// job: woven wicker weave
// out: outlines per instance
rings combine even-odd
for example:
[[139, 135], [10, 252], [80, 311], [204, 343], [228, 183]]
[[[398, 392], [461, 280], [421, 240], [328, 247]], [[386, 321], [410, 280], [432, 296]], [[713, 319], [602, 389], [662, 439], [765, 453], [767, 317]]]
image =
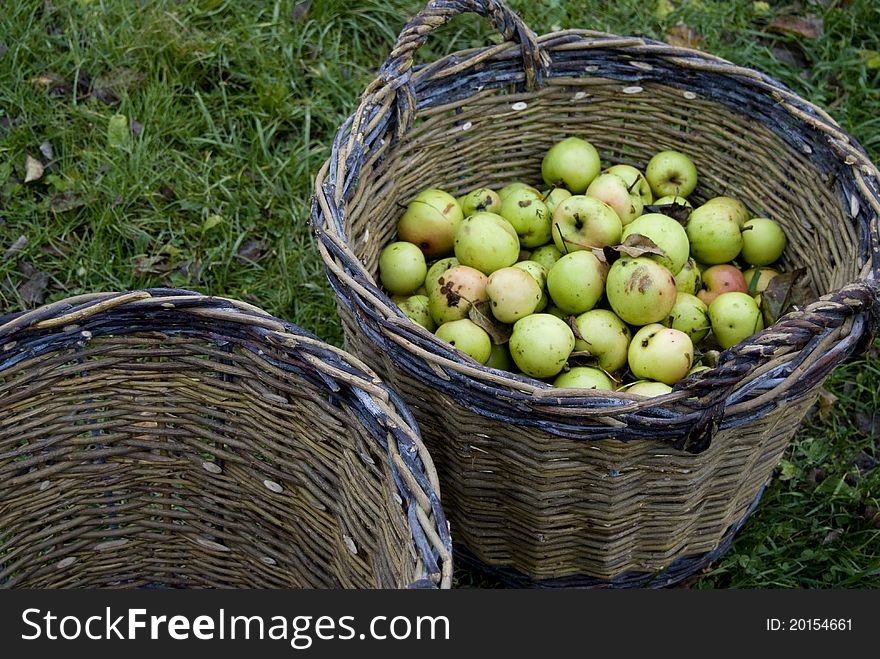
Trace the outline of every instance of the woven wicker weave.
[[[494, 568], [511, 583], [629, 586], [672, 583], [718, 556], [751, 509], [826, 376], [873, 338], [877, 316], [878, 174], [860, 146], [826, 114], [767, 76], [703, 53], [642, 39], [571, 30], [536, 37], [505, 5], [494, 0], [435, 1], [409, 22], [378, 76], [364, 92], [359, 107], [338, 131], [331, 157], [318, 174], [312, 221], [344, 324], [347, 346], [399, 390], [415, 413], [439, 470], [446, 509], [461, 556]], [[782, 267], [804, 266], [816, 301], [783, 317], [775, 325], [722, 353], [717, 367], [678, 384], [670, 395], [648, 400], [621, 393], [562, 390], [481, 366], [406, 319], [376, 284], [378, 252], [393, 238], [402, 207], [421, 189], [434, 185], [457, 195], [479, 186], [498, 187], [517, 179], [540, 185], [540, 161], [551, 144], [572, 134], [592, 141], [607, 162], [625, 162], [644, 167], [652, 154], [667, 147], [684, 151], [694, 159], [701, 176], [693, 201], [727, 193], [782, 223], [791, 243]], [[466, 10], [487, 16], [508, 41], [496, 46], [460, 52], [414, 69], [412, 56], [433, 30]]]
[[359, 361], [248, 304], [175, 290], [153, 290], [79, 296], [0, 321], [0, 587], [96, 587], [349, 588], [450, 587], [452, 541], [439, 503], [436, 473], [405, 405]]

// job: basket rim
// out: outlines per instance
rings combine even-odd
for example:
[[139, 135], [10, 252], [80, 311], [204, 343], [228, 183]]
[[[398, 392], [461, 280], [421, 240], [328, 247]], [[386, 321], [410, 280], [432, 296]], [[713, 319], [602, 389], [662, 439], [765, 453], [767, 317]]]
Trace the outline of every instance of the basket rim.
[[[548, 53], [569, 52], [582, 48], [596, 52], [603, 49], [615, 55], [637, 54], [641, 59], [658, 58], [675, 67], [686, 67], [732, 78], [769, 98], [801, 124], [824, 133], [831, 153], [852, 172], [860, 195], [876, 213], [861, 237], [867, 236], [867, 260], [857, 280], [788, 314], [769, 327], [722, 353], [717, 367], [693, 375], [678, 383], [671, 394], [649, 399], [621, 392], [601, 393], [556, 389], [545, 383], [492, 370], [455, 351], [407, 319], [382, 290], [349, 248], [341, 222], [349, 195], [372, 144], [387, 137], [395, 121], [408, 125], [412, 117], [394, 117], [401, 109], [396, 97], [409, 87], [416, 90], [447, 75], [466, 76], [496, 64], [520, 59], [523, 50], [516, 42], [458, 51], [400, 74], [399, 79], [389, 80], [387, 70], [367, 87], [356, 110], [341, 125], [334, 140], [331, 154], [317, 173], [310, 219], [327, 275], [340, 301], [358, 311], [375, 310], [382, 317], [374, 319], [378, 329], [370, 338], [381, 338], [386, 348], [413, 351], [450, 374], [475, 379], [505, 395], [525, 389], [537, 407], [569, 403], [568, 407], [597, 406], [608, 416], [667, 407], [697, 424], [680, 445], [690, 444], [701, 451], [707, 446], [708, 434], [726, 413], [728, 391], [744, 383], [772, 355], [795, 348], [803, 357], [815, 352], [818, 345], [837, 348], [833, 366], [825, 360], [811, 372], [821, 379], [834, 367], [865, 347], [865, 338], [874, 334], [877, 326], [880, 267], [880, 238], [876, 215], [880, 215], [880, 176], [861, 145], [840, 128], [828, 114], [764, 73], [737, 65], [715, 55], [638, 37], [624, 37], [587, 30], [562, 30], [538, 36], [537, 43]], [[359, 314], [359, 325], [364, 328], [364, 314]]]
[[[83, 346], [95, 338], [130, 336], [148, 332], [170, 332], [175, 335], [190, 334], [244, 344], [232, 329], [244, 331], [271, 349], [297, 358], [297, 368], [313, 374], [315, 381], [333, 392], [347, 389], [352, 393], [350, 402], [387, 432], [387, 448], [371, 433], [385, 454], [418, 557], [421, 577], [407, 587], [451, 588], [452, 575], [452, 545], [448, 523], [441, 505], [439, 479], [431, 456], [424, 444], [416, 421], [402, 398], [357, 357], [322, 340], [298, 325], [288, 322], [244, 301], [182, 289], [148, 288], [117, 292], [97, 292], [68, 297], [30, 310], [0, 316], [0, 371], [26, 365], [31, 359], [76, 345]], [[188, 319], [217, 323], [208, 332], [186, 324]], [[242, 346], [263, 360], [269, 359], [259, 345]], [[272, 364], [296, 375], [296, 371], [273, 359]]]

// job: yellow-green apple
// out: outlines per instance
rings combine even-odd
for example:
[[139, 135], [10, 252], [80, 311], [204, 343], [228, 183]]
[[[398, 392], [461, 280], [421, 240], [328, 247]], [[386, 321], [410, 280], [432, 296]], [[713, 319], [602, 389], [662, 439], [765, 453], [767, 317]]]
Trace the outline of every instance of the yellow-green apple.
[[551, 215], [555, 210], [559, 203], [572, 196], [571, 192], [564, 188], [559, 187], [555, 187], [543, 194], [543, 200], [547, 208]]
[[545, 155], [542, 161], [542, 177], [547, 185], [567, 188], [572, 194], [579, 195], [584, 193], [591, 182], [599, 174], [601, 167], [600, 157], [594, 146], [587, 141], [576, 137], [569, 137], [558, 142], [551, 147]]
[[490, 301], [490, 306], [492, 313], [496, 319], [504, 323], [513, 323], [523, 317], [534, 313], [542, 295], [542, 290], [533, 276], [527, 271], [514, 267], [506, 267], [495, 271], [487, 278], [486, 293]]
[[622, 257], [613, 263], [608, 273], [606, 287], [608, 301], [613, 311], [624, 321], [632, 325], [645, 325], [662, 321], [668, 317], [676, 298], [677, 292], [674, 277], [668, 269], [653, 260], [643, 257]]
[[538, 189], [524, 182], [518, 181], [506, 185], [498, 190], [498, 195], [502, 203], [508, 195], [515, 191], [526, 190], [533, 192], [540, 197], [541, 193]]
[[379, 263], [379, 274], [382, 285], [393, 294], [410, 294], [416, 291], [425, 281], [427, 270], [424, 254], [416, 245], [408, 242], [398, 241], [387, 245], [380, 254]]
[[753, 295], [763, 293], [767, 288], [771, 280], [780, 274], [776, 269], [765, 267], [752, 267], [743, 273], [744, 278], [748, 286], [748, 292]]
[[610, 173], [618, 176], [623, 179], [629, 190], [640, 195], [644, 206], [652, 204], [653, 194], [650, 186], [641, 171], [632, 165], [622, 164], [617, 164], [606, 169], [603, 173]]
[[541, 291], [541, 299], [535, 309], [534, 312], [540, 312], [544, 310], [549, 302], [549, 297], [546, 291], [546, 284], [548, 269], [542, 264], [532, 260], [524, 260], [516, 263], [513, 267], [521, 269], [529, 273], [535, 279], [539, 286]]
[[567, 314], [580, 314], [593, 308], [603, 295], [608, 265], [601, 261], [590, 251], [578, 251], [567, 254], [558, 260], [550, 269], [547, 276], [547, 290], [554, 304]]
[[488, 333], [469, 319], [465, 318], [444, 323], [438, 327], [435, 334], [439, 338], [445, 341], [460, 351], [468, 355], [478, 362], [485, 363], [490, 357], [492, 344]]
[[617, 316], [611, 310], [601, 309], [592, 309], [576, 317], [576, 324], [580, 338], [576, 338], [574, 351], [586, 351], [596, 358], [599, 366], [607, 372], [613, 372], [621, 368], [626, 364], [628, 347], [631, 339], [631, 333], [629, 327]]
[[622, 178], [614, 174], [604, 173], [596, 177], [587, 188], [586, 196], [592, 197], [604, 202], [616, 212], [624, 227], [642, 214], [643, 204], [641, 197], [638, 192], [630, 191]]
[[630, 343], [628, 354], [628, 361], [631, 372], [638, 378], [659, 381], [671, 386], [684, 377], [693, 365], [693, 345], [689, 336], [681, 331], [655, 323], [647, 325], [638, 330]]
[[759, 306], [752, 296], [741, 292], [731, 292], [722, 294], [715, 298], [708, 307], [709, 315], [714, 335], [719, 345], [725, 349], [735, 345], [763, 328], [763, 319]]
[[663, 251], [665, 255], [649, 254], [644, 255], [663, 265], [673, 273], [679, 272], [686, 263], [689, 257], [689, 244], [686, 231], [678, 221], [660, 213], [649, 213], [636, 219], [625, 227], [620, 240], [624, 241], [631, 235], [642, 235], [650, 239]]
[[671, 195], [686, 197], [692, 193], [696, 187], [698, 178], [697, 170], [692, 160], [686, 155], [680, 152], [672, 150], [665, 150], [654, 155], [650, 160], [645, 171], [645, 176], [655, 196], [660, 197]]
[[674, 275], [678, 291], [696, 295], [701, 288], [701, 272], [696, 262], [693, 258], [689, 258], [683, 267]]
[[441, 275], [451, 268], [460, 264], [458, 260], [454, 257], [446, 257], [435, 262], [428, 268], [424, 284], [426, 291], [429, 291], [434, 286]]
[[559, 204], [552, 216], [552, 237], [555, 245], [562, 252], [566, 253], [593, 248], [615, 245], [621, 241], [622, 223], [616, 212], [609, 206], [600, 200], [582, 195], [574, 195]]
[[702, 340], [708, 333], [711, 327], [708, 315], [708, 306], [695, 295], [679, 292], [674, 305], [665, 323], [669, 327], [679, 330], [687, 334], [695, 344]]
[[397, 304], [404, 314], [414, 322], [431, 332], [435, 331], [437, 326], [430, 314], [429, 309], [429, 300], [427, 296], [423, 295], [414, 295]]
[[672, 388], [668, 385], [664, 383], [654, 381], [642, 380], [634, 383], [620, 390], [629, 393], [647, 397], [655, 397], [667, 394], [672, 392]]
[[693, 210], [688, 219], [686, 227], [686, 231], [690, 244], [691, 255], [699, 262], [710, 265], [727, 263], [735, 259], [742, 249], [743, 241], [740, 226], [734, 217], [727, 213], [721, 212], [717, 205], [711, 206], [707, 203]]
[[445, 256], [452, 250], [455, 229], [464, 217], [456, 198], [440, 189], [430, 188], [419, 193], [407, 206], [397, 225], [398, 238], [402, 241], [411, 242], [419, 247], [427, 258], [437, 258]]
[[490, 356], [484, 364], [491, 368], [504, 371], [514, 371], [514, 363], [510, 354], [509, 348], [507, 343], [499, 344], [492, 343]]
[[499, 196], [496, 192], [489, 188], [477, 188], [459, 199], [463, 215], [466, 217], [476, 212], [480, 212], [484, 211], [498, 213], [501, 207], [501, 200]]
[[528, 248], [538, 247], [548, 242], [551, 238], [551, 217], [541, 195], [527, 189], [519, 189], [511, 192], [502, 202], [499, 214], [511, 224], [519, 236], [520, 246]]
[[561, 251], [553, 244], [548, 244], [535, 249], [530, 256], [530, 260], [534, 261], [544, 266], [549, 271], [553, 264], [561, 258], [565, 252]]
[[614, 391], [614, 382], [601, 370], [593, 367], [577, 366], [557, 376], [553, 383], [554, 386], [560, 388], [569, 388], [603, 390]]
[[787, 243], [786, 235], [778, 223], [768, 218], [754, 218], [744, 223], [742, 230], [743, 245], [741, 252], [742, 259], [751, 265], [759, 266], [768, 265], [778, 260], [782, 255]]
[[454, 242], [455, 256], [461, 264], [473, 267], [488, 275], [500, 268], [509, 266], [517, 261], [520, 251], [520, 245], [517, 233], [507, 220], [497, 214], [486, 212], [478, 212], [461, 221], [455, 231]]
[[519, 320], [514, 324], [509, 344], [511, 355], [518, 368], [526, 375], [536, 378], [547, 378], [556, 376], [563, 368], [574, 347], [575, 339], [572, 330], [566, 322], [550, 314], [540, 313], [527, 316]]
[[658, 206], [677, 204], [693, 209], [693, 205], [685, 197], [674, 195], [668, 195], [659, 198], [654, 201], [653, 205]]

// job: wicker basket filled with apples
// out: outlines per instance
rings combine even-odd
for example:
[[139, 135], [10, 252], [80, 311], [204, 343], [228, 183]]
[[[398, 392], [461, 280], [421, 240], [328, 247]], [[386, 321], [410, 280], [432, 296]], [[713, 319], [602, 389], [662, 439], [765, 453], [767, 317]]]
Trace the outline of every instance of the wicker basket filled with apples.
[[[757, 504], [767, 482], [830, 371], [867, 347], [877, 327], [880, 269], [880, 187], [876, 168], [859, 145], [822, 111], [764, 74], [696, 51], [644, 39], [569, 30], [537, 36], [500, 0], [432, 0], [404, 29], [378, 74], [334, 139], [331, 156], [316, 175], [311, 221], [344, 329], [346, 345], [401, 394], [414, 413], [438, 471], [457, 558], [490, 570], [507, 584], [618, 587], [667, 585], [693, 573], [724, 553]], [[485, 15], [507, 41], [416, 66], [413, 56], [434, 30], [466, 10]]]
[[752, 216], [742, 201], [726, 196], [713, 197], [695, 209], [687, 198], [698, 186], [697, 166], [683, 153], [667, 149], [652, 156], [644, 173], [632, 165], [616, 164], [602, 171], [600, 155], [590, 141], [570, 136], [554, 145], [542, 160], [543, 191], [517, 180], [496, 191], [482, 186], [457, 198], [438, 188], [425, 189], [408, 203], [397, 225], [397, 239], [383, 249], [378, 262], [381, 283], [406, 316], [482, 365], [552, 382], [557, 387], [624, 391], [649, 397], [671, 392], [674, 384], [691, 373], [708, 368], [717, 350], [731, 347], [772, 323], [790, 302], [793, 279], [770, 267], [782, 257], [787, 241], [782, 227], [771, 218]]

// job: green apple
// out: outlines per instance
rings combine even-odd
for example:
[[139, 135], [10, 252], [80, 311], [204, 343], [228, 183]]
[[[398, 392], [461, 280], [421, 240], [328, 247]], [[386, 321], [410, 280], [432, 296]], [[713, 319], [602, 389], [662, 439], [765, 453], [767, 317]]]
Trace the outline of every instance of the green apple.
[[698, 178], [697, 170], [692, 160], [686, 155], [680, 152], [672, 150], [665, 150], [654, 155], [650, 160], [645, 171], [645, 176], [655, 196], [660, 197], [671, 195], [686, 197], [692, 193], [696, 187]]
[[455, 231], [454, 242], [455, 256], [461, 264], [473, 267], [488, 275], [500, 268], [509, 266], [517, 261], [520, 250], [520, 243], [516, 232], [509, 222], [497, 214], [486, 212], [478, 212], [461, 221]]
[[683, 267], [674, 275], [676, 283], [676, 287], [678, 291], [696, 295], [701, 287], [701, 272], [696, 261], [692, 258], [689, 258]]
[[513, 267], [521, 269], [529, 273], [535, 279], [539, 286], [541, 291], [541, 299], [535, 309], [534, 312], [540, 312], [544, 310], [549, 302], [549, 297], [546, 290], [546, 283], [548, 270], [544, 265], [532, 260], [524, 260], [516, 263]]
[[572, 196], [571, 192], [564, 188], [559, 187], [555, 187], [543, 194], [543, 200], [550, 214], [552, 215], [559, 203]]
[[667, 318], [675, 302], [677, 291], [673, 275], [668, 269], [653, 260], [643, 257], [622, 257], [613, 263], [608, 273], [606, 287], [608, 301], [613, 311], [624, 321], [633, 325], [645, 325], [662, 321]]
[[743, 276], [748, 286], [748, 291], [750, 294], [763, 293], [767, 288], [771, 280], [780, 274], [776, 269], [765, 267], [752, 267], [744, 272]]
[[559, 204], [552, 217], [552, 237], [555, 245], [562, 252], [566, 253], [593, 248], [615, 245], [621, 241], [622, 223], [616, 212], [609, 206], [600, 200], [582, 195], [574, 195]]
[[558, 307], [552, 303], [552, 299], [551, 302], [546, 308], [543, 312], [552, 315], [566, 322], [567, 322], [571, 315], [564, 312]]
[[436, 283], [428, 292], [428, 306], [431, 317], [439, 325], [455, 320], [459, 320], [467, 317], [473, 303], [487, 301], [486, 287], [488, 278], [480, 271], [465, 265], [458, 265], [441, 274]]
[[638, 192], [630, 190], [622, 178], [612, 173], [603, 173], [592, 181], [586, 191], [586, 195], [604, 202], [616, 212], [624, 227], [642, 214], [643, 204], [641, 197]]
[[561, 186], [567, 188], [572, 194], [579, 195], [584, 193], [591, 182], [599, 174], [601, 167], [600, 157], [594, 146], [585, 140], [575, 137], [570, 137], [560, 141], [550, 148], [543, 158], [542, 165], [542, 176], [547, 186]]
[[461, 197], [459, 201], [464, 218], [478, 212], [489, 212], [498, 213], [501, 207], [501, 200], [498, 194], [490, 188], [478, 188]]
[[649, 213], [636, 219], [625, 227], [620, 240], [625, 241], [628, 236], [637, 234], [645, 236], [655, 243], [665, 254], [665, 256], [653, 254], [644, 255], [656, 261], [674, 273], [679, 272], [687, 262], [690, 248], [686, 231], [677, 220], [659, 213]]
[[719, 264], [708, 268], [701, 274], [702, 288], [697, 295], [701, 301], [708, 305], [721, 294], [729, 292], [748, 292], [748, 285], [742, 272], [734, 266], [729, 264]]
[[528, 272], [522, 269], [514, 267], [506, 267], [495, 271], [489, 276], [486, 287], [486, 293], [490, 301], [490, 306], [492, 313], [496, 319], [504, 323], [513, 323], [521, 318], [534, 313], [542, 297], [542, 290], [535, 278]]
[[547, 277], [547, 290], [554, 304], [567, 314], [580, 314], [593, 308], [602, 296], [604, 291], [607, 266], [590, 251], [577, 251], [565, 255], [550, 268]]
[[462, 210], [453, 196], [437, 188], [430, 188], [419, 193], [408, 205], [397, 226], [398, 237], [402, 241], [410, 242], [418, 246], [427, 258], [443, 257], [452, 250], [455, 230], [463, 218]]
[[401, 241], [391, 243], [384, 248], [380, 254], [379, 263], [379, 274], [382, 285], [393, 294], [410, 294], [416, 291], [425, 281], [427, 269], [423, 252], [415, 244]]
[[436, 324], [430, 314], [429, 309], [429, 300], [427, 296], [423, 295], [414, 295], [401, 302], [397, 305], [407, 317], [417, 324], [432, 332], [437, 328]]
[[536, 378], [547, 378], [556, 376], [563, 368], [574, 347], [575, 340], [573, 332], [566, 322], [550, 314], [538, 313], [521, 318], [514, 325], [509, 344], [511, 355], [518, 368], [526, 375]]
[[686, 233], [690, 243], [690, 253], [699, 262], [710, 265], [727, 263], [737, 257], [742, 248], [743, 241], [740, 229], [736, 219], [725, 213], [719, 212], [715, 206], [709, 206], [708, 202], [693, 211], [687, 220]]
[[689, 336], [682, 331], [665, 327], [657, 323], [647, 325], [638, 330], [631, 341], [628, 352], [628, 361], [632, 374], [641, 379], [649, 379], [672, 385], [684, 377], [693, 365], [693, 345]]
[[540, 191], [536, 188], [526, 183], [519, 181], [503, 186], [498, 192], [498, 195], [502, 203], [508, 195], [515, 191], [527, 190], [534, 193], [536, 196], [540, 197], [541, 195]]
[[696, 344], [706, 336], [711, 328], [707, 305], [697, 297], [691, 294], [679, 292], [674, 305], [665, 323], [669, 327], [682, 331], [690, 337], [692, 343]]
[[581, 339], [576, 338], [574, 351], [586, 351], [596, 358], [599, 366], [607, 372], [613, 372], [623, 367], [627, 362], [627, 351], [632, 336], [629, 327], [610, 310], [602, 309], [593, 309], [579, 315], [576, 319], [576, 323]]
[[702, 205], [703, 209], [702, 213], [710, 213], [714, 217], [733, 220], [740, 229], [747, 220], [752, 217], [747, 207], [740, 201], [734, 198], [727, 196], [718, 196], [708, 200]]
[[554, 244], [548, 244], [534, 250], [530, 256], [530, 260], [534, 261], [542, 265], [548, 270], [563, 256], [564, 252], [559, 250]]
[[515, 366], [510, 353], [508, 343], [498, 344], [493, 343], [491, 347], [491, 352], [489, 357], [485, 364], [487, 366], [499, 370], [511, 372], [514, 370]]
[[460, 264], [458, 260], [454, 257], [446, 257], [435, 262], [429, 267], [426, 275], [424, 284], [426, 291], [430, 291], [442, 274], [451, 268]]
[[468, 318], [443, 323], [436, 329], [436, 336], [468, 355], [483, 365], [490, 357], [492, 344], [488, 333]]
[[569, 388], [603, 390], [614, 391], [614, 382], [601, 370], [596, 368], [581, 366], [571, 368], [566, 372], [562, 373], [554, 380], [553, 385], [559, 388]]
[[644, 380], [632, 384], [620, 390], [629, 393], [647, 397], [655, 397], [667, 394], [672, 392], [672, 387], [664, 383]]
[[782, 255], [787, 243], [786, 235], [778, 223], [768, 218], [754, 218], [744, 223], [742, 230], [743, 245], [741, 255], [748, 264], [758, 266], [768, 265], [778, 260]]
[[708, 308], [711, 323], [714, 335], [718, 343], [722, 348], [727, 349], [745, 339], [763, 328], [763, 319], [759, 306], [752, 296], [742, 292], [731, 292], [721, 294], [712, 301]]
[[650, 186], [648, 182], [641, 171], [631, 165], [621, 164], [617, 164], [606, 169], [603, 173], [610, 173], [618, 176], [623, 179], [626, 184], [628, 189], [640, 195], [643, 206], [651, 205], [653, 198], [653, 194]]
[[692, 209], [693, 207], [691, 203], [685, 198], [681, 196], [672, 195], [668, 195], [659, 198], [654, 201], [655, 206], [669, 205], [676, 204], [685, 206]]
[[551, 240], [551, 217], [541, 195], [527, 189], [519, 189], [511, 192], [504, 200], [498, 213], [512, 225], [518, 235], [521, 246], [528, 248], [538, 247]]

